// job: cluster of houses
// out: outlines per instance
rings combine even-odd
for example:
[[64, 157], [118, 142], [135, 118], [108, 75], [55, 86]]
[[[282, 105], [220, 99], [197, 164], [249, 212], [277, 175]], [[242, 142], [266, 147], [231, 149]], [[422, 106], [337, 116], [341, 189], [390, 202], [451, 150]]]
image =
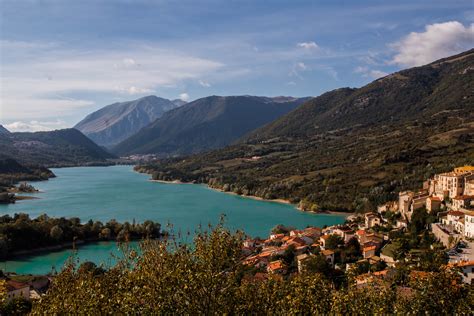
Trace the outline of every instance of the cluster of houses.
[[[413, 213], [416, 209], [424, 208], [429, 212], [436, 212], [440, 218], [440, 222], [435, 228], [437, 235], [439, 230], [456, 238], [474, 238], [474, 166], [464, 166], [453, 169], [453, 171], [436, 175], [424, 183], [423, 187], [419, 192], [407, 191], [399, 193], [398, 210], [406, 220], [410, 220]], [[443, 243], [446, 238], [437, 236]], [[448, 247], [448, 243], [444, 244]]]
[[453, 169], [453, 171], [436, 175], [424, 183], [423, 187], [419, 192], [407, 191], [399, 193], [398, 210], [406, 220], [410, 220], [413, 213], [416, 209], [424, 208], [430, 213], [436, 213], [439, 219], [438, 223], [433, 224], [431, 228], [436, 237], [448, 248], [452, 247], [455, 243], [463, 239], [469, 241], [474, 239], [474, 166], [464, 166]]
[[[388, 227], [392, 230], [404, 230], [408, 225], [415, 210], [424, 208], [429, 212], [435, 212], [439, 217], [439, 222], [432, 224], [432, 233], [448, 248], [463, 238], [468, 244], [474, 234], [474, 166], [463, 166], [455, 169], [451, 172], [436, 175], [424, 183], [423, 189], [417, 192], [410, 191], [400, 192], [398, 201], [392, 201], [378, 207], [376, 212], [367, 213], [361, 216], [353, 216], [347, 220], [346, 224], [333, 226], [324, 228], [310, 227], [300, 230], [295, 229], [284, 233], [272, 233], [267, 240], [255, 239], [249, 239], [244, 242], [243, 251], [245, 257], [242, 263], [259, 269], [258, 278], [267, 277], [271, 275], [283, 275], [287, 273], [290, 267], [281, 258], [290, 248], [296, 258], [296, 264], [298, 272], [302, 272], [305, 268], [305, 262], [316, 255], [323, 256], [332, 268], [349, 271], [353, 265], [364, 262], [372, 265], [383, 262], [387, 269], [381, 271], [358, 276], [356, 280], [358, 284], [364, 284], [374, 279], [382, 279], [390, 277], [397, 262], [392, 243], [386, 230], [376, 229], [383, 226]], [[358, 241], [361, 251], [361, 258], [357, 263], [343, 264], [336, 261], [334, 249], [328, 249], [326, 243], [335, 235], [339, 236], [341, 240], [346, 246], [353, 237]], [[462, 268], [464, 281], [469, 283], [474, 275], [474, 252], [466, 257], [451, 258], [450, 265]], [[395, 221], [387, 215], [398, 214]]]
[[46, 276], [31, 276], [27, 282], [22, 282], [9, 277], [3, 276], [0, 280], [4, 285], [6, 293], [5, 300], [9, 302], [15, 299], [22, 299], [28, 301], [39, 299], [43, 293], [47, 290], [51, 282], [50, 278]]
[[[243, 252], [246, 257], [242, 262], [246, 265], [263, 269], [265, 273], [273, 275], [284, 274], [288, 272], [288, 267], [282, 259], [272, 260], [283, 255], [291, 248], [296, 259], [298, 272], [304, 272], [306, 261], [317, 255], [322, 255], [330, 266], [333, 268], [343, 269], [336, 262], [334, 249], [328, 249], [327, 244], [332, 236], [338, 236], [340, 241], [345, 245], [353, 238], [357, 240], [360, 246], [362, 254], [362, 259], [358, 262], [366, 262], [373, 264], [383, 260], [381, 257], [376, 255], [388, 240], [388, 234], [373, 232], [370, 228], [380, 224], [380, 218], [371, 213], [365, 215], [365, 222], [361, 223], [349, 223], [345, 225], [340, 225], [330, 226], [322, 229], [317, 227], [310, 227], [300, 230], [295, 229], [285, 233], [271, 233], [267, 240], [255, 239], [249, 239], [244, 241], [243, 248]], [[346, 269], [351, 268], [348, 264]], [[261, 277], [262, 273], [258, 275]]]

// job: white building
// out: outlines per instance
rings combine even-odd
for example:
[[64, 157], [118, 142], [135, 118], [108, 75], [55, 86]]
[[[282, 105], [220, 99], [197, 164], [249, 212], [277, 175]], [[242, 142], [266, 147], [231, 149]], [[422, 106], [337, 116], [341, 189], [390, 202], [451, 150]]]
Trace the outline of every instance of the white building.
[[6, 282], [7, 296], [6, 301], [10, 301], [14, 299], [22, 298], [26, 300], [30, 300], [30, 287], [28, 284], [11, 280], [7, 280]]
[[467, 212], [465, 213], [464, 222], [464, 236], [468, 238], [474, 238], [474, 211], [470, 211], [472, 212]]

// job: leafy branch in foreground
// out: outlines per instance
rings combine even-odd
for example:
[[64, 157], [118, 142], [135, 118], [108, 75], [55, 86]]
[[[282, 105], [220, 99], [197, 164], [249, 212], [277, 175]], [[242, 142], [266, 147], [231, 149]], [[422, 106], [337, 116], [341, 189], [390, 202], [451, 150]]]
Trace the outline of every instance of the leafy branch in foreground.
[[425, 312], [448, 314], [469, 314], [474, 308], [473, 287], [462, 284], [457, 274], [444, 270], [403, 286], [374, 283], [362, 288], [350, 284], [346, 288], [335, 289], [323, 275], [315, 273], [294, 274], [286, 278], [270, 275], [266, 278], [259, 279], [241, 263], [242, 256], [241, 252], [244, 236], [242, 232], [232, 233], [221, 224], [207, 231], [197, 232], [193, 245], [183, 244], [172, 238], [160, 240], [149, 240], [142, 242], [139, 254], [133, 250], [126, 252], [123, 260], [107, 271], [98, 269], [79, 269], [75, 260], [71, 259], [64, 269], [56, 278], [47, 294], [33, 306], [32, 314], [52, 314], [63, 313], [86, 314], [106, 313], [183, 314], [358, 314], [420, 314]]

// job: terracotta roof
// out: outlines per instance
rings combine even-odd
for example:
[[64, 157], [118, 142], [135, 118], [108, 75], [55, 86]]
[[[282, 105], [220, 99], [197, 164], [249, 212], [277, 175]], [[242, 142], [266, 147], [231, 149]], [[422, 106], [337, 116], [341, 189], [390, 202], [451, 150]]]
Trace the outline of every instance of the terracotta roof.
[[449, 210], [448, 215], [457, 216], [464, 216], [465, 214], [463, 212], [459, 211], [450, 211]]
[[272, 235], [274, 239], [278, 238], [282, 238], [286, 235], [282, 233], [278, 233], [280, 234], [272, 234], [271, 237]]
[[367, 246], [369, 247], [364, 247], [363, 250], [364, 252], [371, 251], [376, 249], [376, 246]]
[[28, 287], [30, 286], [26, 283], [19, 282], [11, 280], [7, 280], [6, 282], [6, 286], [8, 291], [12, 291], [22, 289], [26, 287], [30, 288]]
[[366, 231], [364, 230], [359, 230], [355, 233], [358, 235], [365, 235], [366, 233]]
[[284, 268], [284, 264], [281, 260], [277, 260], [277, 261], [270, 262], [268, 266], [269, 269], [272, 270], [276, 270]]
[[292, 243], [300, 245], [304, 245], [307, 243], [304, 240], [299, 237], [291, 237], [287, 242], [288, 244], [292, 244]]
[[430, 197], [428, 198], [434, 201], [440, 201], [442, 200], [438, 197]]
[[467, 200], [474, 199], [474, 196], [470, 195], [460, 195], [462, 196], [457, 196], [452, 199], [461, 200]]
[[373, 273], [374, 276], [380, 276], [384, 277], [388, 274], [388, 270], [387, 269], [385, 270], [374, 272]]
[[322, 230], [321, 228], [317, 227], [309, 227], [303, 230], [304, 231], [306, 232], [311, 231], [316, 231], [321, 232]]
[[420, 271], [414, 270], [410, 272], [410, 277], [416, 279], [425, 279], [429, 277], [432, 273], [424, 271]]
[[449, 263], [448, 266], [451, 267], [459, 267], [474, 266], [474, 260], [470, 260], [472, 261], [462, 261], [454, 263]]
[[322, 250], [321, 253], [326, 256], [334, 254], [334, 251], [330, 250]]

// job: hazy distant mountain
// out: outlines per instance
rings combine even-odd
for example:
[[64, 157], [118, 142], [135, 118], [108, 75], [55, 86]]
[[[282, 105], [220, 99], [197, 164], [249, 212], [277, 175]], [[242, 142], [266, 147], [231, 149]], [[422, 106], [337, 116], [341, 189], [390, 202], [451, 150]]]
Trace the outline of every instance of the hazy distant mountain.
[[179, 102], [153, 96], [148, 96], [132, 101], [111, 104], [89, 115], [77, 124], [74, 128], [79, 130], [99, 145], [106, 146], [112, 146], [129, 137], [158, 118], [165, 112], [175, 108], [182, 103]]
[[64, 129], [55, 131], [28, 133], [18, 133], [0, 134], [0, 159], [15, 159], [20, 163], [29, 165], [34, 164], [46, 166], [67, 165], [79, 165], [102, 162], [109, 158], [114, 158], [114, 156], [104, 150], [76, 129]]
[[178, 106], [178, 107], [186, 104], [187, 102], [180, 99], [177, 99], [170, 101], [177, 106]]
[[245, 96], [231, 96], [227, 97], [211, 96], [196, 100], [166, 113], [160, 118], [131, 137], [114, 147], [112, 151], [122, 155], [137, 153], [154, 153], [164, 155], [180, 155], [200, 152], [212, 149], [224, 147], [241, 137], [245, 134], [272, 121], [294, 109], [308, 99], [306, 98], [299, 99], [291, 98], [285, 101], [278, 97], [277, 101], [267, 97]]
[[0, 134], [9, 134], [10, 132], [5, 128], [1, 125], [0, 126]]

